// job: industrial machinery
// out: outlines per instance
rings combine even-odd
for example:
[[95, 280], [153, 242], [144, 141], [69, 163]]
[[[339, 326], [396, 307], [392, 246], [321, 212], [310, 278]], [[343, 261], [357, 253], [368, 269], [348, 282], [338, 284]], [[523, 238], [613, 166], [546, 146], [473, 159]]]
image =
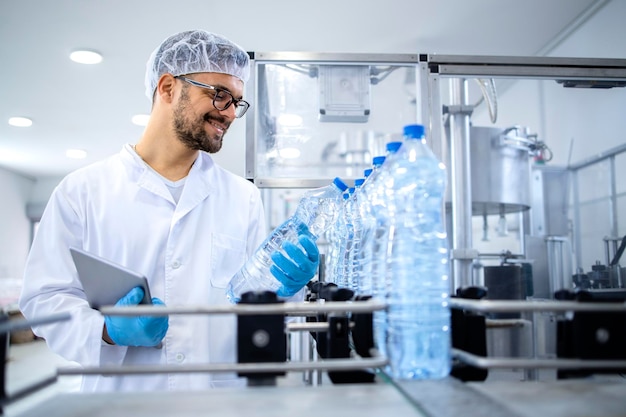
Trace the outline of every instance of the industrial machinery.
[[[612, 316], [593, 315], [593, 324], [572, 317], [590, 319], [583, 314], [562, 314], [559, 302], [550, 307], [554, 300], [598, 301], [602, 299], [617, 302], [607, 308], [618, 307], [625, 300], [620, 290], [610, 292], [610, 296], [600, 297], [597, 291], [579, 293], [580, 287], [575, 284], [582, 275], [572, 275], [574, 258], [579, 267], [584, 253], [593, 242], [582, 239], [584, 229], [597, 226], [591, 218], [581, 220], [581, 192], [579, 172], [582, 168], [605, 161], [609, 162], [608, 195], [600, 193], [602, 200], [609, 200], [608, 210], [594, 214], [610, 218], [610, 241], [617, 233], [618, 200], [614, 159], [625, 150], [623, 145], [581, 163], [558, 167], [547, 164], [554, 154], [542, 139], [525, 128], [486, 128], [475, 126], [476, 106], [470, 104], [469, 84], [471, 80], [497, 79], [502, 83], [531, 79], [534, 84], [520, 84], [522, 89], [534, 88], [543, 97], [558, 87], [560, 91], [552, 95], [564, 97], [563, 87], [582, 87], [602, 89], [624, 86], [621, 60], [447, 56], [421, 56], [423, 93], [429, 109], [430, 138], [441, 145], [439, 151], [442, 159], [449, 161], [450, 189], [449, 229], [454, 275], [454, 289], [486, 287], [484, 299], [473, 304], [507, 301], [511, 307], [520, 302], [521, 310], [507, 309], [485, 313], [487, 322], [488, 356], [511, 359], [511, 368], [525, 369], [524, 379], [538, 379], [539, 366], [521, 366], [515, 357], [559, 362], [560, 358], [598, 359], [603, 356], [597, 343], [616, 344], [610, 348], [625, 351], [620, 344], [625, 329], [608, 331], [607, 321], [613, 317], [620, 322], [623, 312]], [[483, 93], [492, 123], [498, 107], [492, 96]], [[496, 215], [496, 235], [488, 233], [488, 217]], [[448, 79], [449, 102], [443, 102], [443, 79]], [[534, 118], [518, 114], [514, 126]], [[571, 346], [587, 346], [584, 353], [572, 351]], [[515, 220], [515, 233], [510, 233], [506, 223]], [[611, 335], [600, 343], [594, 333]], [[482, 216], [482, 229], [476, 227], [475, 217]], [[574, 373], [557, 371], [556, 377], [561, 378]], [[474, 239], [477, 230], [481, 232], [482, 240]], [[516, 106], [522, 113], [529, 108]], [[587, 190], [597, 193], [590, 183]], [[614, 259], [619, 251], [614, 247]], [[615, 364], [614, 372], [622, 365]]]

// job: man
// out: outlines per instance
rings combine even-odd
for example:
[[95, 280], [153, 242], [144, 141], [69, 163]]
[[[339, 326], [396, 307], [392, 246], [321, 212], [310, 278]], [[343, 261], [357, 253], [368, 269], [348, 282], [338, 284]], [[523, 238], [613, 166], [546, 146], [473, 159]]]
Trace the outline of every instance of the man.
[[[71, 312], [72, 320], [34, 328], [35, 333], [43, 337], [54, 352], [84, 366], [213, 363], [235, 362], [236, 317], [232, 315], [184, 315], [135, 317], [103, 316], [88, 306], [69, 252], [69, 247], [78, 247], [148, 276], [154, 304], [181, 305], [227, 304], [225, 289], [230, 279], [261, 244], [266, 233], [263, 208], [258, 189], [249, 182], [226, 171], [214, 163], [209, 154], [220, 150], [224, 136], [233, 121], [244, 115], [249, 105], [242, 97], [250, 69], [247, 52], [221, 36], [202, 31], [187, 31], [169, 37], [151, 55], [146, 70], [146, 93], [153, 103], [151, 117], [143, 135], [135, 146], [125, 145], [119, 154], [70, 174], [55, 189], [45, 210], [26, 265], [24, 283], [19, 305], [26, 318], [34, 319], [61, 312]], [[140, 376], [84, 377], [82, 391], [143, 390], [191, 390], [242, 383], [232, 374], [181, 373]], [[315, 274], [318, 261], [317, 248], [312, 240], [295, 260], [283, 259], [281, 279], [289, 279], [290, 296]], [[119, 300], [118, 305], [137, 305], [143, 296], [143, 290], [136, 288]], [[304, 233], [300, 238], [309, 241]]]

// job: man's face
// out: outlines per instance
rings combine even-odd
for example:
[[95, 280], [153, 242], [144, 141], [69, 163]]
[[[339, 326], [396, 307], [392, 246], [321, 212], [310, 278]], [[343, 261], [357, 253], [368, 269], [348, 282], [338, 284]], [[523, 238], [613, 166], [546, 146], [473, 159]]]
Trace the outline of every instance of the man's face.
[[[224, 110], [218, 110], [213, 103], [217, 90], [204, 88], [190, 84], [180, 77], [176, 81], [181, 89], [179, 99], [174, 106], [173, 121], [175, 133], [180, 141], [186, 145], [189, 149], [206, 151], [210, 153], [216, 153], [221, 149], [223, 137], [235, 118], [235, 107], [233, 103]], [[185, 77], [230, 93], [236, 99], [240, 99], [243, 92], [243, 82], [237, 78], [226, 74], [210, 73], [187, 74]]]

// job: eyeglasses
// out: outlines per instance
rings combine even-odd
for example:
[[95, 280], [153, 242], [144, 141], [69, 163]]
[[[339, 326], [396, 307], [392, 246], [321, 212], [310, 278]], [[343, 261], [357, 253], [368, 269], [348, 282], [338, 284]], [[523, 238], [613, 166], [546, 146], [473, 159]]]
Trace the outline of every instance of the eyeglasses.
[[235, 117], [239, 118], [243, 116], [249, 108], [250, 104], [244, 100], [240, 99], [236, 99], [227, 91], [214, 86], [202, 83], [192, 79], [181, 76], [177, 76], [174, 78], [180, 79], [194, 86], [213, 91], [213, 104], [216, 109], [222, 111], [227, 109], [233, 103], [235, 107]]

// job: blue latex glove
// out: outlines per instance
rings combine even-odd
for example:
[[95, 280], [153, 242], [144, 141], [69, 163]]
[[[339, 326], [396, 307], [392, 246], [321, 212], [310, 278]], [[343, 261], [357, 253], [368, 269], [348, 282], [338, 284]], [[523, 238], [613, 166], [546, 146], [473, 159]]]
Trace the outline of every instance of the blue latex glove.
[[284, 242], [282, 247], [288, 256], [286, 256], [280, 251], [276, 251], [272, 253], [271, 257], [274, 263], [270, 268], [272, 275], [283, 285], [277, 290], [277, 295], [283, 297], [288, 297], [292, 296], [308, 283], [315, 274], [319, 264], [319, 251], [315, 241], [305, 225], [299, 229], [298, 240], [302, 248], [288, 241]]
[[[112, 341], [117, 345], [124, 346], [141, 346], [150, 347], [157, 346], [164, 337], [168, 329], [168, 316], [105, 316], [105, 321], [107, 332]], [[115, 306], [134, 306], [139, 304], [144, 296], [144, 290], [140, 287], [136, 287], [118, 301]], [[159, 298], [152, 298], [152, 305], [165, 305]]]

